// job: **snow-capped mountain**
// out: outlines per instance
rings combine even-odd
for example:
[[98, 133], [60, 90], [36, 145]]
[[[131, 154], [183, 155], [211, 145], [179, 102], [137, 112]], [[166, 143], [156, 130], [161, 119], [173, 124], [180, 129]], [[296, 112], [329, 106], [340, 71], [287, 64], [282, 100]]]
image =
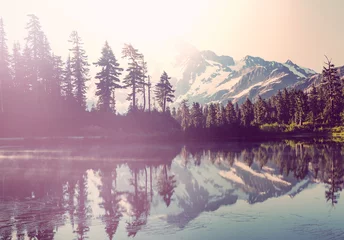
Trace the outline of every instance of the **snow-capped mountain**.
[[224, 103], [231, 100], [240, 104], [247, 98], [254, 100], [260, 95], [264, 98], [268, 98], [276, 93], [280, 89], [297, 85], [316, 74], [316, 72], [310, 69], [301, 67], [289, 60], [284, 63], [272, 61], [267, 61], [259, 57], [247, 56], [236, 62], [231, 56], [219, 56], [211, 51], [199, 51], [191, 45], [183, 44], [179, 54], [176, 58], [174, 69], [171, 69], [170, 74], [175, 81], [177, 102], [187, 99], [191, 102], [196, 101], [202, 103], [208, 103], [214, 101], [218, 101]]

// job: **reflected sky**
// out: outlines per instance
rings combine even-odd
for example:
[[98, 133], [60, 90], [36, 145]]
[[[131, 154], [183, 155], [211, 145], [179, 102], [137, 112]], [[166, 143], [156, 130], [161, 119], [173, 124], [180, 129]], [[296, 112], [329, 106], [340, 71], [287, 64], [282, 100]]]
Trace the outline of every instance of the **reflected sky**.
[[343, 185], [343, 145], [331, 143], [323, 144], [284, 142], [273, 143], [239, 143], [204, 145], [164, 146], [141, 145], [124, 148], [120, 146], [95, 146], [84, 145], [70, 146], [31, 146], [5, 147], [1, 148], [0, 173], [0, 239], [162, 239], [211, 239], [216, 235], [216, 239], [274, 239], [278, 236], [288, 239], [344, 239], [344, 229], [341, 222], [344, 211], [344, 205], [340, 198]]

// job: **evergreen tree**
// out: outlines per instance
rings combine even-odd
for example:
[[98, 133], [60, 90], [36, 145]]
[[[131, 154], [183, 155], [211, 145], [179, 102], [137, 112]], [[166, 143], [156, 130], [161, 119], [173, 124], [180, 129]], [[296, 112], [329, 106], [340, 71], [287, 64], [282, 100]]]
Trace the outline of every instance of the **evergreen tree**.
[[54, 72], [55, 65], [54, 67], [55, 61], [58, 59], [54, 59], [54, 55], [51, 52], [50, 44], [49, 43], [46, 37], [42, 31], [39, 37], [40, 37], [40, 45], [38, 49], [39, 53], [38, 66], [39, 81], [41, 85], [41, 89], [39, 89], [41, 95], [45, 93], [45, 96], [49, 96], [51, 89], [57, 85], [57, 84], [52, 81], [57, 80], [53, 78]]
[[75, 88], [74, 90], [74, 94], [76, 101], [82, 110], [86, 110], [86, 89], [87, 91], [86, 83], [89, 79], [88, 72], [89, 74], [89, 69], [88, 58], [84, 49], [83, 48], [83, 43], [77, 32], [73, 31], [70, 36], [69, 42], [72, 44], [72, 48], [69, 50], [73, 53], [70, 61], [70, 65], [72, 70], [73, 84]]
[[0, 113], [3, 113], [5, 110], [5, 105], [4, 101], [9, 99], [7, 99], [7, 97], [10, 87], [10, 83], [11, 79], [10, 78], [9, 59], [9, 55], [7, 46], [6, 41], [7, 41], [2, 18], [0, 18]]
[[[24, 79], [23, 62], [23, 58], [21, 52], [20, 46], [19, 43], [14, 43], [13, 48], [12, 56], [11, 61], [11, 65], [13, 81], [13, 84], [16, 89], [21, 89], [23, 90], [25, 85], [23, 81]], [[16, 92], [19, 94], [20, 91]], [[28, 89], [29, 87], [27, 86], [26, 88]]]
[[267, 123], [267, 119], [268, 111], [267, 103], [259, 95], [258, 100], [254, 105], [254, 122], [259, 125], [266, 123]]
[[215, 105], [216, 113], [216, 126], [218, 127], [222, 127], [225, 123], [225, 119], [223, 118], [223, 114], [222, 107], [220, 103], [216, 103]]
[[210, 103], [208, 107], [208, 112], [206, 120], [206, 127], [208, 128], [212, 128], [216, 126], [216, 108], [215, 104], [211, 103]]
[[142, 92], [143, 102], [143, 111], [145, 111], [146, 107], [146, 86], [149, 84], [144, 80], [148, 77], [146, 76], [147, 72], [147, 62], [144, 61], [144, 57], [142, 53], [141, 65], [142, 75], [141, 74], [142, 79], [141, 86], [139, 90], [139, 92]]
[[[148, 109], [150, 113], [151, 111], [151, 85], [150, 76], [148, 76], [147, 86], [148, 96]], [[173, 111], [172, 110], [172, 115], [175, 116], [176, 115], [176, 111], [174, 107], [174, 112], [175, 114], [173, 115]]]
[[291, 106], [290, 105], [291, 101], [290, 98], [290, 94], [286, 88], [284, 88], [282, 94], [282, 101], [283, 105], [282, 110], [282, 118], [284, 123], [287, 124], [289, 123], [290, 117], [290, 110]]
[[328, 101], [326, 105], [327, 114], [329, 123], [333, 125], [339, 122], [340, 118], [340, 114], [342, 110], [342, 96], [341, 92], [342, 88], [339, 76], [338, 75], [337, 70], [332, 62], [328, 59], [327, 58], [326, 66], [324, 66], [322, 74], [322, 87], [324, 88]]
[[289, 109], [288, 122], [297, 122], [297, 119], [295, 119], [296, 105], [297, 94], [297, 90], [295, 89], [291, 89], [289, 92]]
[[298, 124], [301, 125], [305, 119], [306, 116], [308, 112], [308, 100], [307, 96], [303, 91], [299, 90], [296, 94], [296, 99], [295, 116], [296, 114], [295, 119], [296, 119]]
[[185, 131], [188, 127], [189, 129], [190, 123], [191, 125], [190, 113], [189, 109], [188, 102], [187, 100], [183, 100], [180, 104], [180, 106], [178, 110], [177, 117], [178, 118], [182, 128]]
[[318, 97], [317, 101], [318, 99], [319, 114], [318, 114], [321, 121], [324, 123], [326, 114], [326, 99], [325, 92], [323, 88], [319, 87], [318, 90]]
[[[112, 112], [116, 113], [115, 106], [115, 88], [121, 88], [120, 84], [120, 79], [118, 78], [121, 74], [122, 68], [119, 68], [119, 64], [110, 46], [106, 42], [102, 50], [101, 57], [94, 65], [101, 67], [101, 71], [97, 73], [95, 78], [99, 80], [99, 83], [96, 83], [97, 89], [96, 94], [99, 98], [99, 103], [100, 109], [98, 110], [105, 112]], [[111, 109], [111, 103], [114, 106]]]
[[228, 101], [228, 102], [225, 109], [226, 123], [230, 125], [232, 125], [236, 123], [236, 114], [234, 106], [231, 101]]
[[21, 64], [23, 72], [23, 78], [22, 80], [24, 89], [23, 90], [24, 93], [29, 93], [38, 88], [37, 79], [36, 81], [34, 76], [36, 71], [35, 71], [33, 66], [32, 63], [32, 56], [30, 50], [26, 45], [23, 51]]
[[31, 86], [31, 90], [34, 91], [37, 101], [39, 101], [39, 97], [47, 90], [47, 81], [51, 80], [52, 68], [51, 49], [47, 39], [43, 31], [42, 31], [40, 22], [38, 17], [33, 14], [28, 14], [29, 20], [26, 27], [28, 34], [26, 38], [26, 46], [24, 50], [24, 57], [26, 65], [27, 74], [26, 75], [29, 81]]
[[247, 98], [245, 102], [241, 105], [242, 119], [242, 124], [247, 127], [248, 126], [252, 125], [251, 124], [254, 119], [254, 107], [251, 101]]
[[241, 114], [242, 116], [241, 111], [239, 107], [238, 103], [235, 104], [236, 119], [236, 123], [238, 126], [241, 122]]
[[202, 127], [205, 128], [207, 127], [207, 118], [209, 110], [208, 105], [204, 105], [202, 113], [203, 113], [203, 118]]
[[198, 102], [194, 102], [192, 105], [191, 112], [191, 123], [194, 128], [202, 128], [203, 124], [203, 116], [202, 109], [199, 103]]
[[277, 113], [276, 115], [278, 123], [284, 123], [284, 114], [285, 110], [284, 107], [284, 103], [281, 91], [279, 90], [276, 96], [276, 109]]
[[317, 90], [314, 84], [313, 85], [309, 95], [309, 105], [311, 116], [311, 120], [313, 124], [314, 127], [315, 125], [316, 119], [319, 112], [318, 95]]
[[62, 84], [62, 88], [63, 96], [67, 99], [65, 100], [70, 101], [75, 98], [74, 97], [73, 91], [74, 87], [73, 76], [71, 65], [71, 60], [69, 55], [68, 57], [65, 66], [63, 80]]
[[127, 100], [131, 100], [132, 102], [132, 108], [135, 112], [137, 109], [137, 102], [136, 100], [137, 94], [142, 86], [143, 82], [142, 69], [142, 65], [140, 65], [140, 61], [142, 58], [142, 54], [139, 53], [137, 49], [135, 49], [132, 45], [128, 44], [125, 44], [123, 49], [122, 50], [122, 55], [123, 58], [127, 58], [129, 60], [128, 67], [126, 71], [128, 72], [127, 76], [125, 76], [124, 81], [124, 87], [127, 88], [131, 88], [131, 93], [128, 94], [128, 96]]
[[48, 85], [48, 89], [47, 90], [49, 95], [51, 95], [51, 97], [55, 103], [61, 98], [62, 90], [62, 84], [64, 76], [63, 64], [64, 64], [62, 60], [61, 61], [61, 57], [53, 55], [52, 58], [52, 70], [51, 75], [52, 75]]
[[160, 78], [160, 81], [156, 84], [155, 88], [155, 97], [157, 100], [162, 110], [162, 112], [165, 112], [167, 102], [173, 102], [174, 94], [173, 96], [174, 91], [172, 88], [172, 86], [169, 81], [170, 78], [165, 71], [163, 73]]

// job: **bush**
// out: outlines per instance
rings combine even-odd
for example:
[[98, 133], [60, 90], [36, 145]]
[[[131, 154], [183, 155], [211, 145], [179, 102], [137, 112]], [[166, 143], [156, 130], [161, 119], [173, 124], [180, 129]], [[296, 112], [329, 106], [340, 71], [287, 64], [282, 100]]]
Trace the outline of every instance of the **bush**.
[[278, 133], [285, 132], [286, 129], [286, 125], [282, 124], [274, 123], [272, 124], [264, 124], [260, 126], [260, 129], [264, 132], [269, 132]]

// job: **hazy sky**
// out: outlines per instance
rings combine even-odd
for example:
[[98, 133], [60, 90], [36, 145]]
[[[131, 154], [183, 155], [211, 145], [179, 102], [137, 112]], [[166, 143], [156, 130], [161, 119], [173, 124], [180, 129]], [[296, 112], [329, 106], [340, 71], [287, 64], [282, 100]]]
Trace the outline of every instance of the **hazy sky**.
[[145, 54], [155, 54], [158, 50], [154, 47], [165, 40], [175, 36], [182, 37], [200, 50], [210, 49], [220, 54], [233, 56], [236, 60], [248, 55], [259, 56], [268, 60], [274, 60], [283, 62], [289, 59], [300, 65], [320, 71], [326, 54], [331, 57], [336, 65], [344, 65], [344, 13], [344, 0], [190, 0], [176, 0], [170, 1], [156, 0], [8, 0], [0, 0], [0, 15], [4, 19], [10, 46], [14, 40], [21, 40], [26, 36], [25, 25], [27, 21], [27, 14], [34, 13], [40, 18], [42, 26], [56, 54], [67, 56], [68, 38], [71, 31], [76, 29], [85, 42], [85, 47], [90, 57], [90, 61], [95, 61], [105, 40], [109, 41], [117, 55], [120, 55], [122, 45], [126, 42], [131, 42]]

